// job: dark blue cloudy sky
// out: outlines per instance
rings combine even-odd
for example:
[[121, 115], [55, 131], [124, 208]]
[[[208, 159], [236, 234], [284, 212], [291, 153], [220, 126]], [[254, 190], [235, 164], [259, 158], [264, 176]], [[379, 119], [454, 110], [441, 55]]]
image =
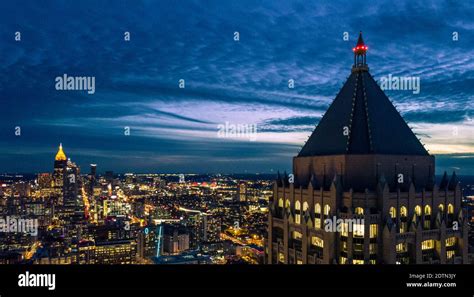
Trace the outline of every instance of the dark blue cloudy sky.
[[[229, 1], [164, 1], [58, 1], [3, 1], [0, 5], [0, 172], [27, 172], [50, 171], [58, 144], [62, 142], [67, 156], [82, 166], [97, 162], [100, 171], [134, 172], [266, 172], [291, 169], [291, 162], [350, 73], [352, 48], [361, 29], [369, 47], [368, 64], [376, 79], [391, 74], [395, 76], [418, 76], [421, 80], [421, 92], [417, 96], [408, 91], [390, 91], [386, 92], [429, 150], [437, 156], [438, 172], [456, 170], [462, 174], [474, 174], [474, 6], [473, 1]], [[96, 93], [91, 95], [81, 92], [55, 90], [55, 78], [64, 74], [80, 76], [96, 76]], [[226, 123], [257, 124], [257, 141], [217, 137], [217, 125]], [[123, 38], [125, 30], [131, 32], [131, 42], [125, 42]], [[14, 136], [14, 126], [21, 126], [21, 136]], [[180, 78], [186, 81], [185, 89], [177, 88]], [[131, 136], [124, 136], [124, 126], [131, 127]], [[15, 31], [21, 32], [21, 43], [14, 40]], [[294, 78], [295, 88], [289, 89], [286, 82]], [[343, 41], [343, 32], [350, 32], [350, 41]], [[236, 30], [240, 33], [240, 42], [233, 41]], [[459, 32], [459, 41], [453, 41], [453, 32]]]

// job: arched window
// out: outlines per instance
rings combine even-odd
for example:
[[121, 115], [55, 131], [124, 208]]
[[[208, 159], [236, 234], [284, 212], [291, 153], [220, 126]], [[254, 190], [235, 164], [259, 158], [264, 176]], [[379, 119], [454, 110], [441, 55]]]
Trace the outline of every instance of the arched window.
[[285, 202], [285, 211], [287, 216], [289, 215], [291, 211], [290, 207], [291, 205], [290, 206], [290, 201], [287, 199]]
[[451, 227], [451, 225], [454, 219], [454, 206], [452, 204], [448, 204], [447, 211], [447, 219], [448, 227]]
[[325, 206], [324, 204], [324, 210], [323, 208], [324, 213], [323, 218], [323, 225], [326, 224], [326, 220], [329, 216], [330, 210], [330, 206], [326, 204]]
[[396, 208], [394, 207], [390, 207], [389, 212], [390, 216], [392, 219], [396, 219], [397, 213]]
[[327, 216], [329, 215], [330, 211], [330, 206], [326, 204], [324, 207], [324, 215]]
[[438, 210], [442, 213], [444, 213], [444, 205], [443, 204], [439, 204], [438, 206]]
[[316, 203], [315, 206], [315, 213], [317, 214], [321, 214], [321, 205], [318, 203]]
[[307, 217], [307, 213], [309, 209], [309, 204], [305, 201], [303, 204], [303, 214], [307, 219], [306, 215]]
[[454, 214], [454, 206], [452, 204], [448, 204], [448, 206], [447, 210], [448, 214]]
[[295, 204], [295, 222], [298, 224], [302, 223], [301, 222], [301, 205], [300, 201], [296, 201]]
[[431, 215], [431, 207], [429, 205], [425, 205], [424, 213], [426, 217], [426, 215]]
[[407, 208], [404, 206], [403, 205], [400, 209], [400, 216], [402, 217], [406, 217], [407, 215]]
[[407, 230], [407, 209], [405, 206], [401, 206], [403, 207], [400, 207], [400, 223], [399, 232], [402, 233], [406, 232]]
[[424, 210], [424, 229], [429, 230], [431, 226], [431, 207], [429, 205], [425, 205]]
[[303, 205], [303, 212], [307, 211], [309, 208], [309, 204], [306, 202], [304, 202]]
[[418, 217], [421, 217], [421, 211], [422, 213], [421, 206], [417, 205], [416, 205], [414, 209], [415, 213], [418, 219]]
[[364, 209], [360, 207], [356, 207], [355, 210], [355, 214], [358, 215], [363, 215], [364, 213]]
[[278, 201], [278, 203], [277, 214], [280, 219], [284, 218], [283, 217], [284, 202], [283, 198], [280, 198]]
[[321, 228], [321, 205], [318, 203], [316, 203], [315, 206], [315, 228]]

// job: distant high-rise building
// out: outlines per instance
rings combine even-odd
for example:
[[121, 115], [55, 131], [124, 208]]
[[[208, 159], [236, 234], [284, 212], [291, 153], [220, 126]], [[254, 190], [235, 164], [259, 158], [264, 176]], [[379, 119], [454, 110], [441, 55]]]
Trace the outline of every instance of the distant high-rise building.
[[238, 189], [238, 201], [243, 202], [247, 201], [247, 183], [243, 181], [242, 180], [239, 184]]
[[89, 184], [88, 191], [90, 196], [94, 196], [94, 187], [96, 186], [97, 172], [97, 165], [95, 164], [90, 164]]
[[90, 176], [94, 178], [95, 180], [97, 173], [97, 164], [90, 164]]
[[64, 182], [66, 174], [67, 158], [64, 152], [61, 143], [58, 150], [58, 151], [55, 157], [54, 165], [53, 178], [53, 186], [55, 195], [58, 197], [58, 204], [61, 205], [63, 204], [64, 192]]
[[95, 264], [95, 242], [91, 240], [83, 240], [78, 243], [77, 248], [76, 264]]
[[108, 240], [106, 241], [96, 241], [95, 248], [94, 252], [95, 252], [94, 258], [96, 264], [135, 264], [136, 262], [137, 245], [135, 240]]
[[267, 263], [310, 264], [338, 264], [453, 263], [468, 263], [468, 225], [461, 207], [461, 189], [455, 173], [449, 179], [446, 173], [439, 184], [435, 184], [435, 158], [428, 153], [370, 74], [366, 61], [367, 48], [360, 33], [354, 52], [354, 63], [351, 74], [299, 154], [293, 160], [294, 182], [286, 175], [277, 179], [270, 205], [267, 245]]
[[[81, 237], [83, 223], [85, 218], [84, 213], [84, 208], [82, 194], [79, 190], [81, 187], [80, 169], [76, 164], [66, 157], [66, 155], [63, 150], [62, 144], [61, 143], [55, 158], [53, 177], [53, 191], [56, 203], [53, 204], [54, 210], [54, 215], [58, 214], [58, 217], [64, 226], [65, 241], [72, 249], [76, 249], [78, 243]], [[73, 262], [77, 260], [72, 259]]]
[[157, 256], [158, 248], [157, 244], [158, 244], [159, 229], [158, 226], [151, 225], [144, 228], [138, 232], [137, 237], [137, 257], [144, 259], [148, 259]]
[[49, 173], [39, 173], [37, 177], [38, 185], [40, 189], [48, 189], [52, 187], [52, 175]]
[[74, 211], [81, 207], [82, 203], [82, 199], [79, 193], [80, 174], [80, 170], [78, 166], [73, 162], [69, 158], [66, 167], [66, 178], [64, 181], [64, 204], [66, 207], [70, 207], [72, 211]]
[[31, 189], [30, 184], [22, 181], [19, 181], [14, 183], [12, 188], [13, 194], [13, 195], [18, 197], [23, 198], [29, 197], [31, 193]]
[[220, 236], [222, 225], [221, 219], [219, 216], [211, 215], [204, 215], [202, 219], [203, 219], [203, 224], [204, 224], [203, 228], [204, 230], [203, 241], [208, 242], [216, 242], [220, 241]]
[[163, 240], [163, 249], [165, 253], [174, 254], [180, 253], [185, 251], [190, 248], [190, 235], [182, 229], [176, 228], [171, 228], [167, 227], [169, 228], [165, 228], [165, 232]]

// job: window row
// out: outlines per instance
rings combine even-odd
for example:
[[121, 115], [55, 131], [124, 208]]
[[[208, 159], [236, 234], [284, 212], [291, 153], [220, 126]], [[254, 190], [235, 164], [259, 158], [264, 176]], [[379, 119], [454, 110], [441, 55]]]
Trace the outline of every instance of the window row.
[[[400, 217], [406, 217], [408, 214], [407, 208], [405, 206], [401, 206], [399, 210], [399, 213]], [[394, 207], [390, 207], [389, 212], [390, 216], [393, 220], [397, 218], [397, 209]], [[422, 213], [422, 209], [420, 205], [416, 205], [414, 209], [414, 214], [415, 212], [416, 216], [421, 217]], [[431, 215], [431, 206], [427, 205], [425, 205], [424, 210], [424, 215]], [[448, 214], [453, 214], [454, 212], [454, 207], [452, 204], [448, 204], [447, 211]], [[439, 204], [438, 209], [439, 211], [444, 213], [445, 208], [443, 204]]]
[[[296, 201], [295, 204], [295, 223], [300, 224], [301, 222], [301, 214], [309, 209], [309, 204], [305, 201], [302, 206], [300, 201]], [[318, 224], [316, 224], [320, 226], [321, 220], [321, 206], [318, 202], [315, 205], [315, 213]], [[283, 199], [281, 197], [278, 202], [278, 206], [279, 208], [283, 208], [284, 207], [288, 212], [290, 209], [291, 204], [289, 200], [286, 200], [284, 205]], [[324, 204], [324, 217], [326, 218], [328, 217], [331, 210], [331, 208], [328, 204]]]

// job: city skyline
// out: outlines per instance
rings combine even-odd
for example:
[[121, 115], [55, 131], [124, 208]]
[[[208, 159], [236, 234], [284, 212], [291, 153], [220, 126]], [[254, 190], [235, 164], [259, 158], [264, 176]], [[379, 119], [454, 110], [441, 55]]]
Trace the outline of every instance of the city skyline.
[[[0, 44], [4, 57], [1, 70], [9, 74], [0, 80], [3, 96], [10, 102], [2, 107], [0, 149], [1, 172], [26, 173], [47, 172], [51, 166], [51, 156], [62, 141], [66, 151], [81, 168], [97, 162], [99, 171], [159, 173], [273, 173], [291, 170], [291, 160], [298, 152], [350, 73], [351, 51], [360, 29], [364, 32], [370, 53], [367, 63], [376, 79], [386, 76], [418, 76], [421, 83], [420, 94], [404, 91], [385, 91], [432, 155], [436, 155], [437, 175], [455, 170], [459, 175], [474, 175], [474, 152], [472, 110], [473, 50], [469, 46], [474, 40], [469, 31], [474, 26], [471, 3], [450, 4], [435, 0], [428, 6], [410, 2], [369, 4], [362, 2], [340, 5], [324, 2], [310, 4], [298, 2], [263, 4], [250, 9], [252, 2], [232, 3], [215, 3], [204, 10], [197, 1], [188, 1], [181, 7], [175, 7], [164, 1], [157, 3], [141, 2], [132, 8], [121, 2], [111, 5], [105, 3], [64, 5], [53, 1], [41, 6], [34, 2], [28, 9], [18, 9], [4, 3], [5, 25], [0, 32], [11, 38]], [[55, 78], [65, 75], [95, 76], [95, 93], [55, 90]], [[258, 125], [256, 141], [218, 137], [218, 126], [226, 123]], [[13, 32], [21, 32], [21, 41], [15, 41]], [[124, 32], [130, 32], [130, 41], [124, 42]], [[295, 89], [288, 88], [289, 79], [294, 79]], [[179, 79], [184, 79], [186, 87], [179, 89]], [[15, 127], [21, 127], [21, 136], [15, 135]], [[101, 25], [92, 25], [94, 19], [101, 19]], [[453, 41], [453, 32], [459, 33], [459, 40]], [[130, 127], [130, 135], [124, 135], [124, 127]], [[348, 32], [349, 39], [344, 41], [344, 32]], [[390, 26], [379, 26], [383, 22], [390, 22]], [[239, 32], [239, 40], [235, 41], [235, 32]], [[49, 22], [40, 21], [47, 15]]]

